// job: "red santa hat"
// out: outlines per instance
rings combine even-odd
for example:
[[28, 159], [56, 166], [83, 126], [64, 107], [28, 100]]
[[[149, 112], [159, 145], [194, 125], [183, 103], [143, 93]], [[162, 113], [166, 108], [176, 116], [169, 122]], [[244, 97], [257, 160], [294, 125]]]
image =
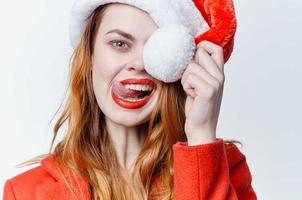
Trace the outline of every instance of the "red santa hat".
[[155, 78], [165, 82], [174, 82], [180, 79], [185, 68], [192, 60], [196, 49], [196, 45], [203, 40], [207, 40], [221, 46], [224, 50], [224, 56], [225, 62], [228, 60], [233, 50], [234, 41], [234, 37], [236, 29], [236, 19], [232, 0], [216, 0], [214, 1], [208, 0], [120, 0], [75, 0], [70, 18], [70, 36], [72, 48], [76, 48], [82, 36], [86, 23], [87, 17], [99, 6], [111, 3], [120, 3], [134, 6], [147, 12], [159, 27], [149, 38], [144, 47], [143, 57], [146, 71]]

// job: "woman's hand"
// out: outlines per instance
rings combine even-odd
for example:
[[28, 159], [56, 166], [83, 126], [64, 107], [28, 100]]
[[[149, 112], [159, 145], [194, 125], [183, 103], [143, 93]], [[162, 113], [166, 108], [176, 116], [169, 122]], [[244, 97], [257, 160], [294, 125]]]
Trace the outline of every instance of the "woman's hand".
[[215, 141], [216, 137], [216, 130], [222, 97], [224, 82], [224, 65], [223, 50], [220, 46], [208, 41], [203, 41], [198, 44], [194, 59], [187, 67], [181, 79], [182, 86], [187, 95], [185, 106], [185, 113], [186, 117], [185, 126], [185, 131], [188, 141], [188, 146], [203, 144]]

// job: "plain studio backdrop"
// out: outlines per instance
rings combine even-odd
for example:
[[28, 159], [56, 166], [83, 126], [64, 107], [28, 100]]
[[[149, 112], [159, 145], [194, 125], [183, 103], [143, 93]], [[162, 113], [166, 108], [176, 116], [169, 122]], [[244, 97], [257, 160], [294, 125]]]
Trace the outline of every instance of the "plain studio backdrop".
[[[235, 0], [236, 13], [238, 18], [238, 26], [234, 51], [232, 57], [225, 66], [225, 73], [226, 79], [217, 132], [217, 137], [240, 140], [244, 145], [241, 149], [246, 156], [253, 178], [252, 184], [257, 194], [259, 200], [302, 200], [302, 166], [301, 151], [302, 130], [301, 126], [302, 98], [301, 89], [302, 81], [301, 77], [302, 73], [301, 51], [302, 39], [302, 18], [301, 13], [302, 1], [296, 0], [279, 1], [275, 0]], [[68, 30], [68, 19], [73, 0], [58, 1], [37, 0], [17, 1], [0, 1], [0, 54], [1, 58], [0, 71], [0, 128], [1, 138], [0, 142], [1, 164], [0, 178], [1, 196], [5, 180], [33, 167], [15, 168], [16, 164], [40, 154], [48, 152], [53, 132], [54, 121], [50, 122], [64, 98], [69, 67], [69, 61], [72, 51], [69, 41]]]

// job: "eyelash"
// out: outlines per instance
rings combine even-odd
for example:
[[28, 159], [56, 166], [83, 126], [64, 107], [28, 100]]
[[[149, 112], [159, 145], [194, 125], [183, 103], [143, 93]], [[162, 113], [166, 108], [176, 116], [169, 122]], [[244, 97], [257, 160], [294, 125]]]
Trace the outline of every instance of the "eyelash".
[[119, 49], [123, 49], [122, 47], [120, 48], [119, 46], [115, 46], [113, 45], [119, 42], [123, 44], [125, 44], [129, 46], [128, 44], [120, 40], [113, 40], [115, 41], [111, 41], [111, 45], [115, 48]]

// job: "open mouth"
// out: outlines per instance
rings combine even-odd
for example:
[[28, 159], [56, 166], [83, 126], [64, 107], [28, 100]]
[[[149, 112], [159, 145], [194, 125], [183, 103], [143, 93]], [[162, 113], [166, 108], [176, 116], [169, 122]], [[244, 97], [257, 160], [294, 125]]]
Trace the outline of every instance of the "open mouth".
[[115, 90], [115, 95], [116, 93], [118, 97], [126, 101], [135, 102], [143, 100], [151, 96], [155, 90], [155, 86], [151, 85], [147, 85], [131, 84], [124, 84], [120, 85], [118, 90]]
[[127, 80], [125, 82], [121, 81], [121, 82], [117, 81], [113, 84], [112, 89], [112, 93], [114, 101], [121, 106], [127, 108], [138, 108], [145, 105], [149, 101], [156, 90], [156, 85], [154, 82], [150, 81], [144, 81], [140, 80], [139, 84], [134, 78], [134, 82], [132, 78], [131, 81]]

